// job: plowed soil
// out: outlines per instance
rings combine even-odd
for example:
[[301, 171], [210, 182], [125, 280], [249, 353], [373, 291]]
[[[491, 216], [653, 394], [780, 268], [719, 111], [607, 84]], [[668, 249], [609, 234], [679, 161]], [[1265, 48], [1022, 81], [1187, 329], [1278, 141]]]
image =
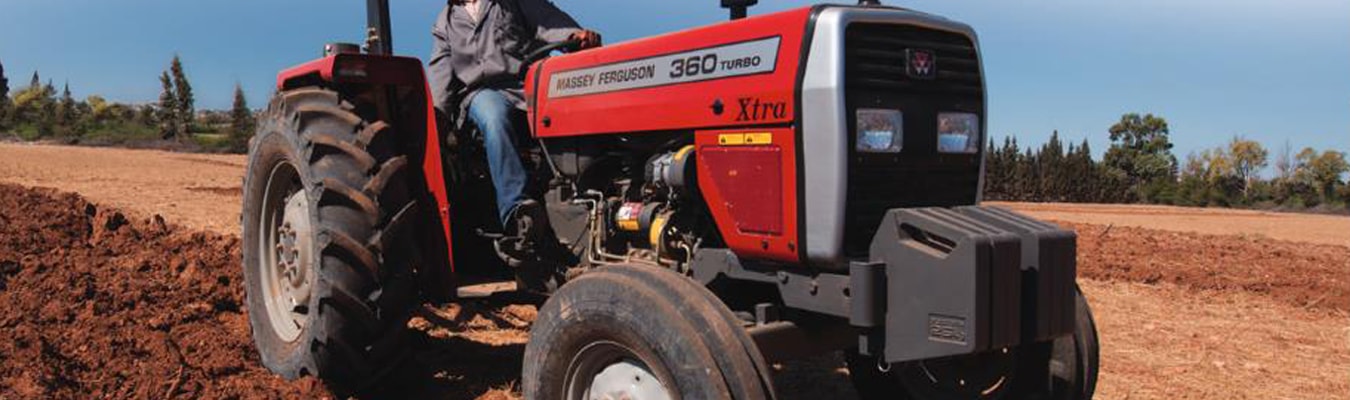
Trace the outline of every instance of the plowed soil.
[[1079, 277], [1099, 280], [1138, 282], [1148, 284], [1166, 283], [1189, 289], [1250, 292], [1265, 295], [1295, 307], [1350, 311], [1350, 247], [1312, 244], [1275, 240], [1257, 236], [1231, 236], [1190, 234], [1129, 227], [1113, 227], [1059, 222], [1079, 232]]
[[[250, 339], [239, 269], [238, 208], [243, 159], [236, 156], [193, 156], [161, 152], [0, 144], [0, 181], [24, 186], [0, 185], [0, 332], [10, 339], [0, 341], [0, 398], [321, 398], [329, 395], [314, 381], [285, 382], [261, 367]], [[1102, 373], [1097, 394], [1104, 399], [1350, 398], [1350, 230], [1335, 230], [1350, 218], [1154, 207], [1011, 204], [1013, 208], [1061, 223], [1079, 232], [1080, 284], [1090, 299], [1102, 337]], [[412, 363], [400, 371], [383, 398], [514, 399], [521, 357], [535, 309], [528, 299], [497, 298], [447, 305], [428, 305], [408, 324], [420, 340]], [[775, 366], [779, 394], [783, 399], [856, 398], [836, 355]]]
[[238, 269], [239, 252], [238, 239], [215, 234], [185, 231], [166, 224], [162, 218], [134, 219], [114, 210], [102, 209], [74, 195], [0, 184], [0, 331], [7, 332], [0, 342], [0, 398], [30, 399], [51, 398], [227, 398], [233, 397], [314, 398], [324, 393], [311, 379], [288, 383], [262, 369], [252, 346], [247, 319], [241, 306], [243, 293]]

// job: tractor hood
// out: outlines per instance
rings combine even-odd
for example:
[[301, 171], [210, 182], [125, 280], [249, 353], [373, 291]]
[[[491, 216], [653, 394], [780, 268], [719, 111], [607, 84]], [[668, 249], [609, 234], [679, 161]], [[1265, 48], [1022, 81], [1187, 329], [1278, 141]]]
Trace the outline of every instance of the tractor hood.
[[527, 92], [532, 103], [531, 120], [539, 137], [554, 137], [624, 132], [665, 131], [752, 124], [788, 124], [794, 120], [796, 90], [806, 28], [812, 12], [808, 7], [622, 43], [552, 58], [536, 64], [527, 80]]

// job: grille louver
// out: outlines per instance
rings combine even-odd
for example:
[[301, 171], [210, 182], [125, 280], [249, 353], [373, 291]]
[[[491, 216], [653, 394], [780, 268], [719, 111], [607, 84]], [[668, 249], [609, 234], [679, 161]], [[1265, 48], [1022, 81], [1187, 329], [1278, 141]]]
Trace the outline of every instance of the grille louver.
[[[929, 30], [903, 25], [866, 24], [851, 27], [845, 37], [849, 47], [846, 68], [847, 86], [871, 89], [891, 89], [918, 92], [937, 92], [959, 94], [980, 94], [982, 90], [980, 68], [974, 46], [968, 39], [959, 34]], [[906, 62], [905, 49], [931, 49], [937, 58], [937, 77], [932, 80], [913, 80], [906, 76]]]

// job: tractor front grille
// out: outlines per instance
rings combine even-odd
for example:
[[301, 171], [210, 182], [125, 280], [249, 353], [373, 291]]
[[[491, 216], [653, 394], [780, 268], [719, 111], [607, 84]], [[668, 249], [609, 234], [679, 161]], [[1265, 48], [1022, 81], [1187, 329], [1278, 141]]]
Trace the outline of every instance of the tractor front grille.
[[[963, 35], [905, 25], [883, 24], [855, 24], [846, 31], [847, 58], [846, 67], [846, 87], [868, 90], [895, 90], [910, 93], [955, 94], [978, 96], [982, 95], [982, 77], [977, 53], [973, 43]], [[906, 49], [929, 50], [936, 56], [935, 65], [937, 70], [935, 79], [910, 79], [906, 74]]]
[[[884, 214], [892, 208], [926, 207], [945, 207], [975, 204], [978, 196], [981, 155], [942, 154], [937, 152], [937, 114], [941, 112], [966, 112], [979, 114], [984, 124], [984, 92], [978, 57], [973, 43], [964, 35], [906, 25], [886, 24], [853, 24], [846, 32], [845, 97], [849, 114], [849, 142], [848, 183], [845, 218], [844, 255], [850, 258], [865, 257]], [[885, 108], [901, 110], [904, 114], [904, 148], [898, 155], [854, 152], [857, 108]], [[906, 74], [906, 49], [930, 50], [936, 57], [936, 76], [932, 79], [913, 79]]]

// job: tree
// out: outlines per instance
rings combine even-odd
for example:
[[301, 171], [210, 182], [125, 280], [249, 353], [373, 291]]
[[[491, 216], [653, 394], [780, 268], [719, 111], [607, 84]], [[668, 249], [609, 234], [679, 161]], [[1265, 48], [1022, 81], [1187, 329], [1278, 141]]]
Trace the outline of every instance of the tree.
[[8, 81], [4, 73], [3, 63], [0, 63], [0, 102], [4, 102], [8, 97], [9, 90]]
[[252, 111], [248, 108], [246, 97], [241, 85], [237, 83], [235, 88], [233, 106], [231, 112], [231, 139], [233, 150], [238, 151], [246, 151], [248, 139], [253, 133], [255, 121]]
[[1167, 123], [1164, 118], [1148, 114], [1142, 116], [1136, 113], [1130, 113], [1122, 116], [1119, 122], [1110, 127], [1109, 132], [1112, 145], [1107, 152], [1103, 162], [1113, 173], [1124, 178], [1133, 192], [1147, 198], [1144, 187], [1159, 183], [1165, 184], [1175, 176], [1177, 165], [1176, 157], [1170, 154], [1173, 146], [1169, 139], [1170, 131]]
[[1100, 166], [1093, 160], [1090, 145], [1086, 138], [1074, 150], [1070, 151], [1069, 162], [1071, 174], [1069, 178], [1071, 182], [1070, 187], [1074, 188], [1073, 202], [1105, 202], [1105, 192], [1111, 190], [1100, 171]]
[[1213, 148], [1202, 151], [1200, 158], [1205, 168], [1204, 179], [1214, 181], [1222, 178], [1236, 176], [1233, 158], [1224, 147]]
[[1065, 156], [1063, 144], [1058, 135], [1058, 131], [1054, 130], [1050, 139], [1042, 148], [1037, 158], [1040, 164], [1039, 169], [1039, 188], [1043, 198], [1039, 200], [1061, 202], [1066, 201], [1067, 190], [1070, 186], [1064, 171]]
[[1242, 192], [1244, 200], [1250, 198], [1250, 191], [1256, 172], [1267, 166], [1268, 151], [1260, 143], [1237, 136], [1230, 141], [1228, 151], [1231, 158], [1232, 168], [1236, 175], [1242, 181]]
[[62, 94], [56, 105], [54, 116], [54, 121], [56, 129], [60, 130], [62, 135], [69, 135], [75, 133], [74, 127], [79, 117], [77, 103], [73, 97], [68, 83], [65, 83]]
[[179, 129], [181, 121], [179, 117], [178, 110], [180, 103], [177, 98], [172, 79], [168, 72], [163, 72], [160, 77], [162, 89], [159, 99], [158, 110], [156, 118], [159, 122], [161, 134], [164, 139], [179, 138]]
[[1315, 185], [1324, 200], [1334, 200], [1336, 192], [1336, 187], [1340, 182], [1341, 176], [1350, 170], [1350, 166], [1345, 157], [1345, 153], [1332, 150], [1325, 150], [1319, 154], [1313, 148], [1306, 148], [1297, 155], [1298, 166], [1296, 174], [1296, 178]]
[[146, 126], [153, 126], [159, 123], [157, 115], [157, 106], [149, 104], [144, 104], [135, 110], [135, 114], [134, 119], [139, 123]]
[[1275, 164], [1276, 174], [1276, 178], [1280, 180], [1285, 180], [1293, 178], [1294, 167], [1291, 144], [1287, 139], [1281, 146], [1276, 155]]
[[1340, 200], [1345, 204], [1347, 209], [1350, 209], [1350, 182], [1345, 183], [1347, 184], [1341, 186], [1340, 193]]
[[32, 132], [37, 138], [52, 133], [52, 121], [55, 108], [54, 89], [49, 85], [43, 85], [35, 72], [34, 79], [29, 86], [14, 94], [12, 108], [10, 112], [10, 119], [16, 127], [26, 127], [25, 131]]
[[98, 95], [91, 95], [86, 98], [85, 103], [90, 107], [90, 117], [96, 122], [101, 122], [113, 118], [113, 104], [108, 102], [106, 99]]
[[180, 125], [179, 131], [183, 134], [190, 134], [190, 126], [193, 121], [195, 113], [195, 102], [191, 85], [185, 73], [179, 56], [175, 55], [172, 61], [171, 66], [172, 81], [174, 90], [174, 98], [177, 103], [175, 111]]
[[1211, 171], [1207, 155], [1211, 152], [1207, 150], [1201, 154], [1193, 151], [1187, 155], [1180, 171], [1176, 200], [1178, 205], [1197, 206], [1203, 206], [1208, 204], [1209, 200], [1210, 178]]
[[5, 75], [3, 65], [4, 64], [0, 63], [0, 130], [6, 129], [8, 118], [8, 113], [10, 104], [8, 94], [9, 96], [9, 91], [8, 80]]

